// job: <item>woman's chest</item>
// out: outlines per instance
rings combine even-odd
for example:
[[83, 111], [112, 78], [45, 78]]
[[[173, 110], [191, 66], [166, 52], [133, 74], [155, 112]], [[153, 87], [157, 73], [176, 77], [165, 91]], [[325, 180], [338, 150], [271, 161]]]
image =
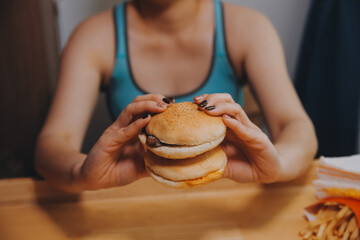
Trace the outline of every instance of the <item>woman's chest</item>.
[[180, 95], [193, 90], [203, 83], [211, 70], [213, 60], [215, 53], [213, 36], [205, 33], [198, 33], [197, 36], [189, 35], [185, 37], [184, 36], [162, 37], [150, 35], [151, 36], [141, 36], [129, 34], [128, 56], [129, 60], [129, 66], [133, 74], [134, 80], [139, 86], [149, 92], [163, 92], [169, 95]]

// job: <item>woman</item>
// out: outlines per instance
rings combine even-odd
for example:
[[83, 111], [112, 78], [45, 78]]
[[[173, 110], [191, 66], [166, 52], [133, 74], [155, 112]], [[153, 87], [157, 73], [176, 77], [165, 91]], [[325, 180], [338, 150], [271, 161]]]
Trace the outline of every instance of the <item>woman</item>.
[[[125, 185], [147, 175], [144, 169], [142, 149], [136, 137], [139, 132], [151, 120], [151, 115], [164, 111], [172, 99], [164, 96], [175, 96], [177, 101], [194, 101], [200, 109], [211, 115], [221, 116], [229, 131], [223, 145], [229, 160], [224, 176], [240, 182], [270, 182], [290, 180], [305, 172], [316, 152], [317, 144], [312, 124], [301, 106], [288, 75], [280, 41], [272, 25], [262, 14], [246, 8], [211, 0], [135, 0], [117, 5], [114, 11], [109, 10], [86, 20], [75, 29], [64, 51], [58, 86], [47, 120], [38, 140], [36, 155], [36, 168], [48, 181], [65, 190], [77, 192]], [[105, 131], [87, 155], [79, 153], [83, 139], [101, 87], [107, 87], [109, 108], [116, 120]], [[243, 77], [245, 73], [265, 115], [272, 141], [250, 121], [241, 107]]]

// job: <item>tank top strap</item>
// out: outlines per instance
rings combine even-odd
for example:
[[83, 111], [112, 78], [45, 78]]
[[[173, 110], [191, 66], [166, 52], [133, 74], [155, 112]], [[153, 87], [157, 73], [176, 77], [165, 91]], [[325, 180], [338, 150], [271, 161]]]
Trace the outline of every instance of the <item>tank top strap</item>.
[[223, 20], [223, 9], [222, 2], [218, 0], [214, 0], [215, 21], [215, 39], [216, 55], [219, 56], [226, 56], [225, 36]]
[[126, 1], [123, 1], [118, 5], [114, 7], [114, 21], [115, 25], [116, 43], [116, 57], [118, 58], [122, 58], [126, 57], [127, 53], [126, 48], [126, 9]]

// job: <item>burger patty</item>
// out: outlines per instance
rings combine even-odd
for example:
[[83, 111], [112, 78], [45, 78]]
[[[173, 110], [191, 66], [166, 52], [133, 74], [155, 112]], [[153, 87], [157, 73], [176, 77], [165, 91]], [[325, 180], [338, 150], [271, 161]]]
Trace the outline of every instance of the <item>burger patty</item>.
[[167, 145], [159, 140], [159, 139], [152, 135], [147, 135], [146, 133], [146, 144], [151, 147], [157, 147], [164, 146]]
[[146, 144], [149, 146], [155, 148], [153, 147], [169, 146], [178, 146], [174, 144], [168, 144], [161, 141], [156, 137], [152, 135], [148, 135], [146, 131], [145, 130], [144, 128], [142, 132], [146, 135]]

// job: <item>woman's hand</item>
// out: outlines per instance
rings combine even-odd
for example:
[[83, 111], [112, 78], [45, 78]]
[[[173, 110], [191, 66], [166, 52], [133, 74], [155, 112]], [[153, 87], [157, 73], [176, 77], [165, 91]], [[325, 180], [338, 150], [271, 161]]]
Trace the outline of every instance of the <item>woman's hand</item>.
[[172, 99], [170, 99], [158, 94], [150, 94], [139, 96], [123, 110], [114, 123], [104, 131], [102, 135], [90, 151], [87, 157], [80, 167], [79, 171], [80, 179], [83, 183], [85, 189], [92, 190], [124, 185], [128, 184], [146, 175], [146, 170], [144, 165], [143, 148], [137, 137], [138, 133], [148, 124], [151, 118], [150, 113], [159, 113], [165, 110]]
[[267, 183], [277, 181], [281, 173], [280, 160], [275, 148], [264, 132], [251, 122], [240, 105], [235, 102], [229, 94], [216, 94], [206, 95], [206, 94], [194, 98], [195, 103], [198, 104], [200, 109], [206, 111], [209, 115], [218, 116], [223, 116], [223, 121], [228, 128], [227, 135], [222, 146], [228, 158], [228, 163], [225, 171], [224, 176], [239, 182], [260, 182]]

